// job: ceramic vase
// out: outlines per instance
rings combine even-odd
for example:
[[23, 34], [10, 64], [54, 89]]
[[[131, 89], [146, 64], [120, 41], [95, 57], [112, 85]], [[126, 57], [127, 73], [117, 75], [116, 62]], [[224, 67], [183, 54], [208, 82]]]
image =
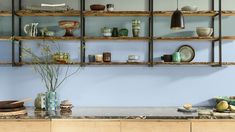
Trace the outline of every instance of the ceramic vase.
[[141, 27], [140, 24], [141, 24], [140, 20], [132, 20], [132, 29], [133, 37], [139, 37]]
[[58, 106], [58, 100], [56, 92], [51, 91], [47, 91], [49, 92], [46, 92], [46, 110], [49, 111], [56, 111], [56, 110]]

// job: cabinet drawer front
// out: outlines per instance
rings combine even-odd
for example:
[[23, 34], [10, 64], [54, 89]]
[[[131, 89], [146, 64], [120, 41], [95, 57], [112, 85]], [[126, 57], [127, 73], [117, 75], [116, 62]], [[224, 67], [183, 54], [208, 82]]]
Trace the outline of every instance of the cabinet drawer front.
[[219, 122], [192, 122], [192, 132], [234, 132], [235, 130], [235, 122], [225, 122], [221, 121]]
[[52, 123], [52, 132], [120, 132], [120, 122], [118, 121], [87, 121], [69, 120], [53, 120]]
[[121, 125], [121, 131], [124, 132], [190, 132], [190, 123], [188, 122], [122, 122]]
[[0, 132], [50, 132], [50, 121], [0, 121]]

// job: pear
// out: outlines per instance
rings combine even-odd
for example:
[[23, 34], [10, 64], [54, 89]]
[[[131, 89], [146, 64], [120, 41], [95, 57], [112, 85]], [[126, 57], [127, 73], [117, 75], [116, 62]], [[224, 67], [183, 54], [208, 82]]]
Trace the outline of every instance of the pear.
[[216, 106], [216, 110], [220, 112], [222, 112], [226, 111], [229, 107], [229, 105], [227, 101], [220, 101]]
[[186, 110], [190, 110], [192, 108], [192, 104], [191, 104], [187, 103], [189, 104], [184, 104], [183, 106]]
[[235, 112], [235, 106], [234, 105], [230, 105], [229, 108], [232, 112]]

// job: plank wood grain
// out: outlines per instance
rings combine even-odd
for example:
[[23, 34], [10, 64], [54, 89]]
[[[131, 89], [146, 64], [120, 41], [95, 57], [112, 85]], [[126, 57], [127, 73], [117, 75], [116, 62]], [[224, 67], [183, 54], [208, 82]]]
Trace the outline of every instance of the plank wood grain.
[[1, 120], [0, 123], [0, 132], [50, 132], [51, 127], [50, 125], [50, 121], [48, 120], [33, 120], [35, 121], [30, 120], [26, 120], [12, 121], [7, 121]]
[[183, 122], [179, 121], [175, 122], [151, 122], [145, 121], [147, 122], [121, 122], [121, 132], [190, 132], [190, 122]]
[[192, 122], [192, 132], [234, 132], [235, 128], [235, 122], [228, 122], [218, 121], [216, 122]]
[[91, 121], [73, 120], [67, 120], [60, 119], [56, 120], [52, 120], [52, 131], [50, 132], [120, 132], [120, 122], [118, 121]]

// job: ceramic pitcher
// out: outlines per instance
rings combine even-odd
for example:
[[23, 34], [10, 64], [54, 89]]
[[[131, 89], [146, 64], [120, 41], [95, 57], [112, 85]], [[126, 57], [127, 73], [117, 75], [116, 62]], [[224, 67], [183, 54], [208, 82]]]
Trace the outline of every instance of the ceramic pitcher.
[[37, 27], [39, 23], [32, 23], [30, 24], [26, 24], [24, 27], [24, 32], [25, 32], [27, 36], [32, 36], [33, 37], [37, 36], [38, 31]]

